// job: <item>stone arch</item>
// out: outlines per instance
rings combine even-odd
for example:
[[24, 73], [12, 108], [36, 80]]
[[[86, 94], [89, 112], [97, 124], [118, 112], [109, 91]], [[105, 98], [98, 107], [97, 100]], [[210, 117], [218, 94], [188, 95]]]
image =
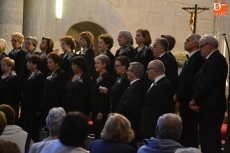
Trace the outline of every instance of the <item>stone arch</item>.
[[[70, 35], [70, 36], [74, 37], [74, 38], [77, 42], [79, 39], [79, 34], [84, 31], [90, 31], [94, 36], [94, 46], [95, 54], [99, 53], [98, 52], [98, 39], [97, 39], [100, 34], [107, 33], [107, 32], [104, 28], [97, 24], [92, 22], [86, 21], [84, 22], [77, 23], [70, 27], [67, 32], [66, 35]], [[77, 44], [76, 51], [82, 50], [81, 49]]]

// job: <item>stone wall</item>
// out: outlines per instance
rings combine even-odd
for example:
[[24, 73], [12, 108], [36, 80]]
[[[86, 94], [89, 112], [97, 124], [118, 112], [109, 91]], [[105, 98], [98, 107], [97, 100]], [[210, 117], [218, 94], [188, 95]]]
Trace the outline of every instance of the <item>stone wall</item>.
[[[55, 14], [55, 0], [24, 0], [24, 19], [20, 15], [22, 12], [23, 0], [20, 0], [14, 3], [14, 5], [18, 4], [20, 6], [11, 7], [13, 2], [6, 0], [1, 0], [0, 4], [4, 3], [4, 9], [6, 6], [13, 11], [18, 15], [10, 21], [13, 21], [13, 27], [8, 26], [7, 21], [8, 11], [4, 11], [3, 5], [0, 5], [0, 13], [6, 14], [4, 19], [0, 23], [0, 37], [1, 37], [9, 41], [9, 36], [12, 31], [22, 31], [26, 38], [28, 35], [36, 36], [40, 42], [42, 36], [48, 36], [55, 40], [55, 48], [61, 49], [60, 46], [59, 39], [68, 33], [69, 35], [73, 31], [72, 35], [77, 39], [78, 33], [83, 30], [87, 30], [87, 24], [81, 28], [79, 26], [74, 29], [70, 29], [75, 25], [82, 23], [92, 23], [95, 25], [95, 29], [91, 28], [90, 31], [94, 30], [94, 33], [102, 32], [101, 27], [114, 38], [114, 46], [112, 49], [113, 53], [119, 47], [116, 39], [119, 30], [126, 29], [130, 31], [135, 38], [135, 31], [140, 28], [148, 29], [151, 34], [152, 40], [158, 37], [162, 34], [169, 34], [175, 37], [177, 41], [176, 46], [172, 51], [183, 50], [183, 44], [187, 36], [191, 33], [189, 25], [190, 14], [181, 8], [184, 7], [191, 7], [198, 3], [198, 7], [208, 7], [208, 10], [197, 15], [197, 33], [201, 35], [207, 34], [210, 35], [216, 35], [220, 43], [220, 49], [223, 48], [221, 44], [222, 44], [223, 37], [218, 35], [225, 33], [230, 42], [230, 35], [228, 26], [230, 21], [229, 14], [225, 17], [214, 17], [213, 12], [213, 5], [216, 0], [195, 0], [191, 1], [177, 0], [63, 0], [63, 14], [62, 19], [56, 19]], [[228, 7], [229, 11], [230, 0], [226, 0]], [[23, 20], [23, 30], [21, 29]], [[12, 48], [8, 47], [8, 51]], [[2, 30], [4, 29], [11, 29], [9, 30]]]

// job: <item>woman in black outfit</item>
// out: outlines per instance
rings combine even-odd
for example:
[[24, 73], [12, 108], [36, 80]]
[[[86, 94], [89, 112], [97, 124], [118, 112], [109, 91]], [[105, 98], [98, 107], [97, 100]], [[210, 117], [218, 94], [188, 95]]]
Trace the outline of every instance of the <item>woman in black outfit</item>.
[[123, 94], [128, 87], [129, 87], [130, 83], [131, 82], [127, 79], [127, 75], [126, 72], [128, 68], [130, 63], [130, 59], [128, 57], [124, 56], [118, 56], [115, 60], [115, 66], [114, 66], [118, 76], [117, 79], [117, 81], [113, 84], [112, 88], [108, 89], [108, 88], [103, 89], [104, 94], [107, 94], [111, 99], [111, 113], [114, 113], [117, 107], [117, 106], [121, 99]]
[[151, 38], [149, 31], [145, 29], [140, 29], [136, 31], [136, 36], [135, 38], [136, 42], [138, 45], [139, 46], [134, 49], [134, 54], [132, 60], [132, 62], [137, 62], [141, 63], [144, 67], [144, 73], [142, 78], [143, 84], [143, 88], [146, 92], [148, 90], [152, 82], [149, 79], [145, 72], [146, 72], [148, 64], [150, 61], [154, 60], [154, 58], [150, 45], [152, 41]]
[[60, 64], [60, 68], [62, 68], [62, 70], [66, 72], [68, 79], [73, 75], [72, 68], [71, 70], [70, 60], [75, 56], [77, 55], [72, 51], [76, 48], [76, 44], [73, 37], [69, 36], [64, 36], [59, 40], [61, 44], [61, 47], [64, 53], [61, 54], [62, 60]]
[[110, 88], [112, 87], [113, 81], [112, 77], [107, 71], [108, 67], [109, 69], [109, 64], [110, 64], [108, 56], [104, 55], [100, 55], [95, 57], [95, 69], [97, 73], [97, 74], [92, 77], [93, 86], [92, 89], [91, 111], [91, 113], [93, 121], [93, 128], [95, 136], [96, 139], [100, 139], [100, 134], [103, 128], [108, 115], [110, 111], [110, 98], [106, 95], [103, 92], [101, 88], [101, 87]]
[[152, 41], [151, 38], [149, 31], [145, 29], [140, 29], [136, 31], [136, 36], [135, 38], [136, 42], [138, 45], [139, 46], [134, 49], [133, 59], [132, 57], [132, 62], [137, 62], [141, 63], [144, 67], [144, 73], [145, 73], [149, 62], [153, 60], [154, 59], [153, 54], [151, 50], [151, 49], [150, 45]]
[[110, 52], [112, 51], [110, 51], [113, 46], [114, 40], [113, 42], [113, 38], [109, 35], [107, 34], [103, 34], [99, 36], [98, 39], [99, 40], [98, 49], [101, 52], [97, 55], [105, 55], [109, 57], [110, 64], [107, 70], [113, 77], [115, 75], [116, 77], [115, 73], [114, 68], [114, 62], [115, 58], [113, 54]]
[[92, 83], [91, 79], [87, 73], [87, 68], [88, 66], [85, 58], [80, 56], [79, 57], [75, 57], [70, 60], [71, 66], [74, 73], [74, 74], [65, 87], [66, 94], [65, 103], [65, 107], [66, 113], [70, 112], [71, 111], [79, 111], [83, 113], [87, 116], [89, 115], [90, 108], [91, 92]]
[[52, 52], [47, 55], [47, 64], [50, 71], [47, 78], [46, 79], [44, 84], [44, 88], [41, 101], [41, 107], [43, 115], [43, 123], [45, 126], [45, 119], [47, 116], [50, 109], [54, 107], [63, 107], [65, 97], [64, 88], [68, 80], [66, 74], [59, 66], [61, 62], [62, 59], [60, 55], [59, 54], [55, 52]]
[[119, 30], [118, 38], [119, 39], [117, 39], [120, 46], [120, 48], [116, 51], [115, 58], [121, 55], [126, 56], [131, 60], [132, 60], [132, 57], [134, 52], [133, 43], [133, 39], [132, 35], [129, 31], [125, 30], [121, 30], [120, 32]]
[[46, 57], [49, 53], [53, 51], [54, 43], [52, 39], [48, 37], [42, 37], [42, 40], [40, 44], [40, 49], [42, 52], [40, 53], [40, 57], [42, 60], [42, 64], [40, 68], [40, 70], [46, 78], [47, 74], [48, 76], [49, 70], [49, 69], [47, 65], [47, 61]]
[[88, 73], [91, 77], [95, 72], [94, 65], [94, 61], [95, 53], [93, 49], [94, 47], [94, 38], [93, 34], [88, 31], [83, 31], [85, 32], [81, 32], [79, 36], [79, 45], [83, 50], [81, 51], [79, 55], [84, 57], [86, 60], [88, 64]]
[[15, 72], [13, 71], [14, 67], [14, 60], [13, 60], [8, 57], [6, 57], [1, 60], [1, 69], [3, 73], [0, 79], [0, 104], [5, 104], [9, 105], [14, 109], [15, 113], [15, 121], [17, 122], [18, 115], [19, 111], [20, 91], [19, 80]]
[[41, 121], [41, 112], [40, 105], [43, 88], [44, 84], [45, 78], [41, 72], [39, 70], [42, 64], [42, 61], [38, 55], [33, 55], [28, 58], [27, 64], [27, 68], [30, 72], [30, 74], [24, 84], [22, 92], [22, 114], [24, 125], [25, 131], [26, 131], [30, 134], [33, 141], [35, 142], [39, 142], [39, 129]]

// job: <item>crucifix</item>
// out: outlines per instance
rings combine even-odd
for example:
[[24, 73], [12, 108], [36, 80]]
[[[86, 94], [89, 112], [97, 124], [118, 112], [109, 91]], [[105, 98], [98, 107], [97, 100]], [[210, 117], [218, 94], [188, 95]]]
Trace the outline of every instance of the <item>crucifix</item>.
[[[190, 13], [191, 16], [190, 17], [189, 25], [192, 32], [195, 33], [196, 33], [196, 28], [197, 14], [201, 13], [202, 12], [205, 10], [209, 10], [209, 8], [205, 8], [197, 7], [197, 4], [195, 4], [195, 7], [182, 7], [182, 9], [183, 9], [189, 13]], [[192, 10], [190, 11], [187, 10]], [[199, 10], [201, 11], [198, 11]]]

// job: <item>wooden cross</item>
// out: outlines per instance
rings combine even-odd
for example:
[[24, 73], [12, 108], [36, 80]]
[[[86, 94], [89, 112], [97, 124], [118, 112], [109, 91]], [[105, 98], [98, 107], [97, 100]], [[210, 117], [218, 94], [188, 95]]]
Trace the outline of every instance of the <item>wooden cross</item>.
[[[197, 15], [198, 14], [204, 11], [205, 10], [209, 10], [209, 8], [205, 8], [197, 7], [197, 4], [195, 4], [195, 7], [182, 7], [182, 9], [183, 9], [192, 15], [190, 17], [189, 27], [190, 25], [191, 32], [196, 33], [196, 29]], [[198, 12], [197, 10], [202, 10]], [[190, 10], [192, 11], [187, 11]]]

